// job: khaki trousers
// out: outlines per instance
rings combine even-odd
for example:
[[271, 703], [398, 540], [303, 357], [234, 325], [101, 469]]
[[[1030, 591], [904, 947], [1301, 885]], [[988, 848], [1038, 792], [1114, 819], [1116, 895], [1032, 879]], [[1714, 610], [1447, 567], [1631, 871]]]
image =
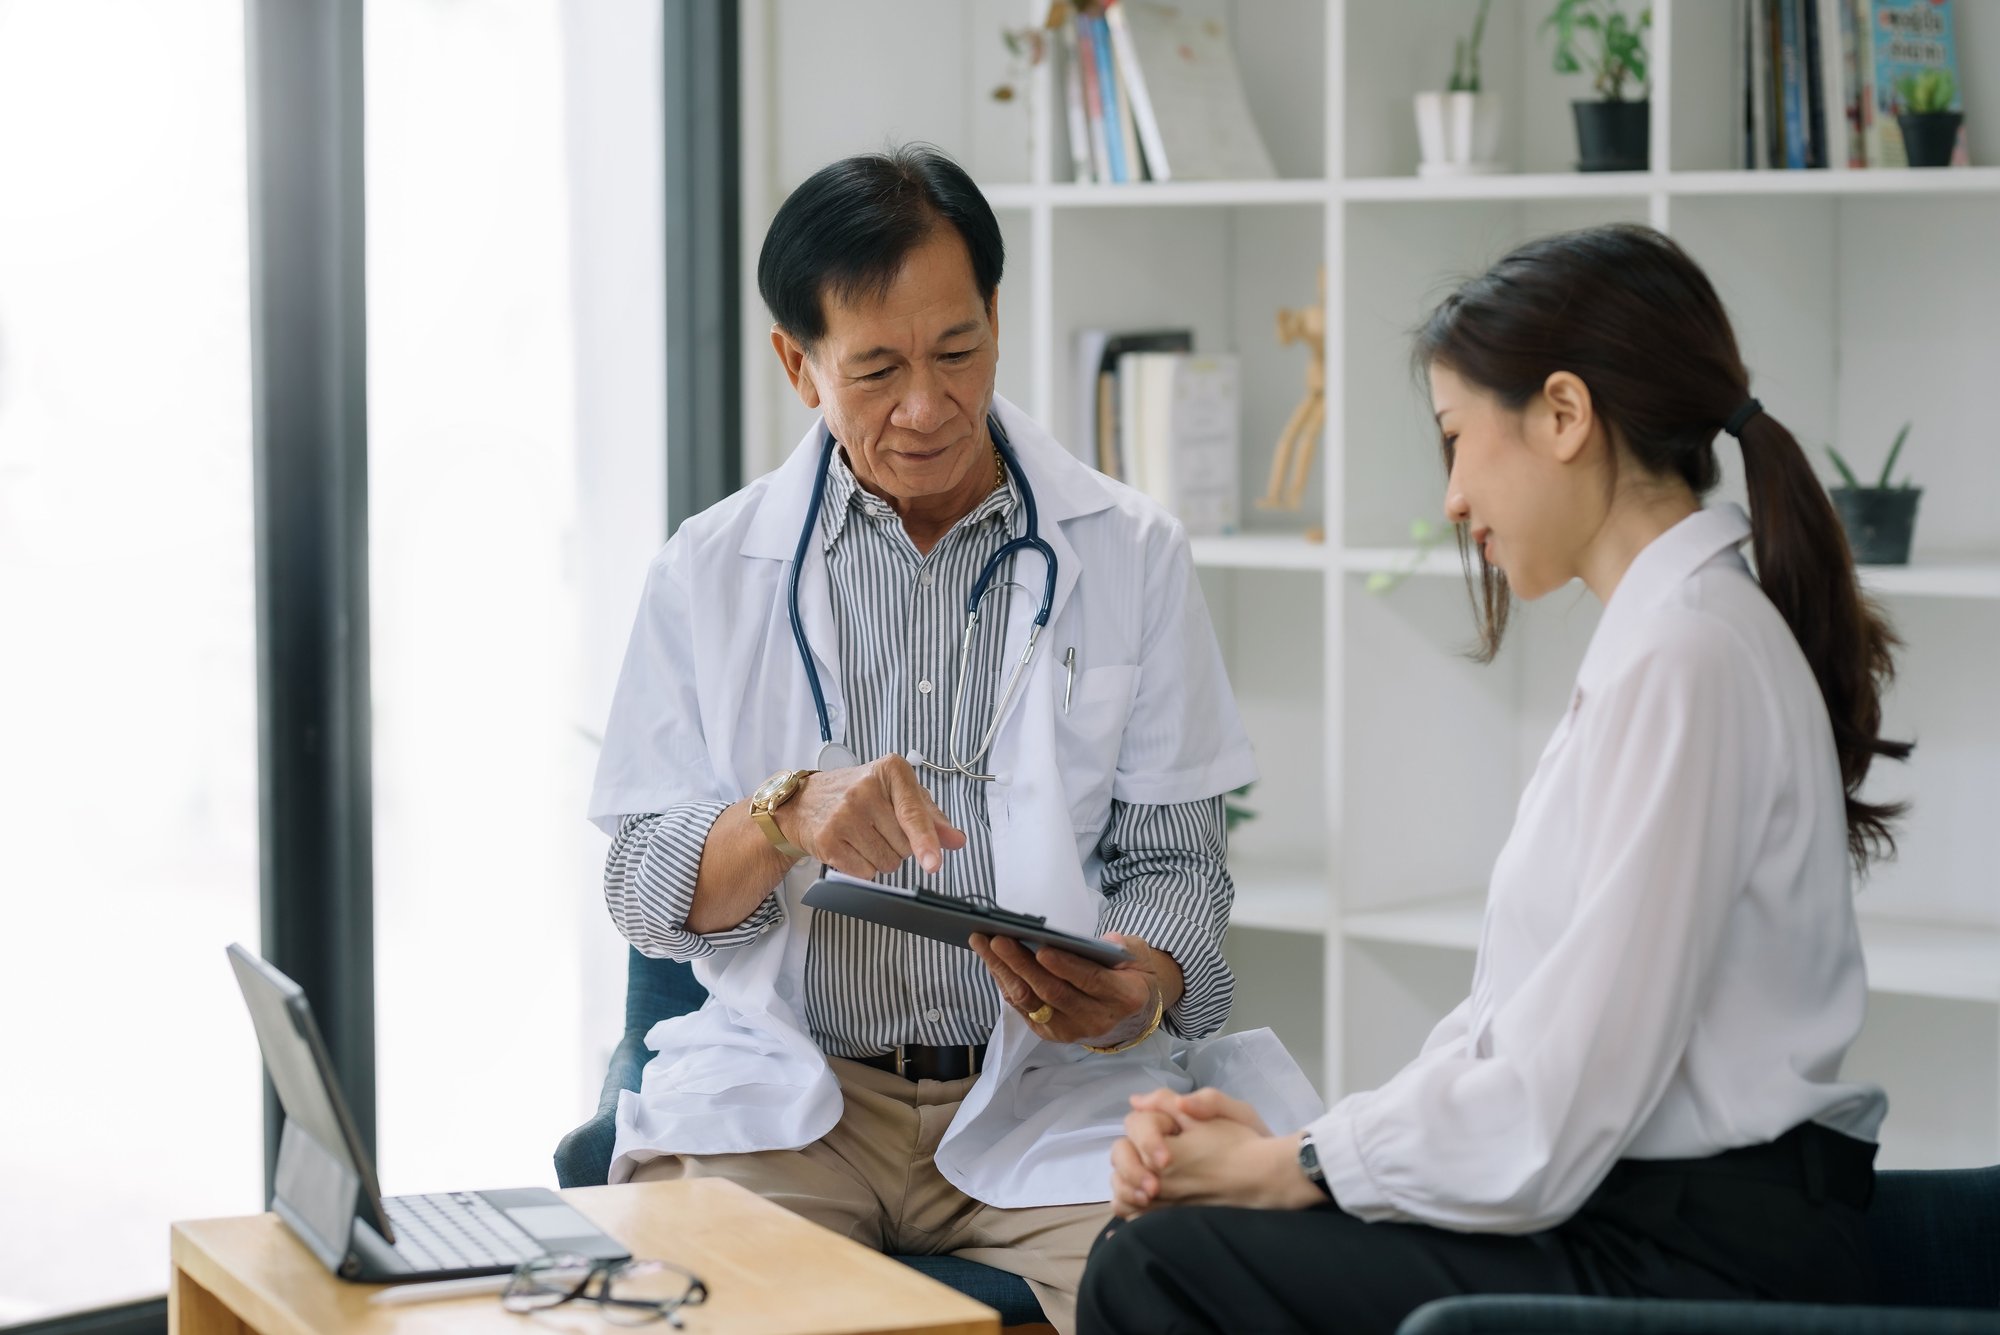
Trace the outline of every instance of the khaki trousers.
[[1026, 1278], [1050, 1322], [1064, 1335], [1074, 1335], [1076, 1295], [1088, 1252], [1111, 1216], [1109, 1203], [1015, 1209], [994, 1208], [965, 1195], [940, 1174], [934, 1160], [937, 1145], [975, 1079], [912, 1082], [857, 1062], [829, 1059], [846, 1098], [842, 1118], [825, 1138], [801, 1149], [707, 1156], [661, 1156], [638, 1165], [631, 1180], [654, 1181], [701, 1177], [722, 1177], [848, 1238], [887, 1254], [953, 1254]]

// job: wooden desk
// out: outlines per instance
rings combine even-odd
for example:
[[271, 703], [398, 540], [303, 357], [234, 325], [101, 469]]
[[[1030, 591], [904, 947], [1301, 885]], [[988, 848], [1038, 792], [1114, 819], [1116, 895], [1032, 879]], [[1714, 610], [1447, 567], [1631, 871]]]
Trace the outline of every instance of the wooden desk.
[[[567, 1189], [561, 1195], [638, 1256], [665, 1259], [695, 1272], [708, 1284], [708, 1301], [684, 1312], [686, 1335], [857, 1335], [864, 1331], [906, 1335], [994, 1335], [1000, 1328], [996, 1312], [888, 1258], [832, 1233], [723, 1180], [698, 1180]], [[380, 1287], [336, 1280], [276, 1217], [267, 1215], [176, 1223], [171, 1230], [173, 1274], [169, 1295], [169, 1330], [177, 1335], [329, 1335], [457, 1335], [461, 1332], [500, 1332], [512, 1335], [616, 1331], [590, 1303], [577, 1302], [529, 1316], [507, 1313], [493, 1294], [398, 1306], [373, 1305], [367, 1298]], [[655, 1322], [638, 1330], [670, 1335], [671, 1327]]]

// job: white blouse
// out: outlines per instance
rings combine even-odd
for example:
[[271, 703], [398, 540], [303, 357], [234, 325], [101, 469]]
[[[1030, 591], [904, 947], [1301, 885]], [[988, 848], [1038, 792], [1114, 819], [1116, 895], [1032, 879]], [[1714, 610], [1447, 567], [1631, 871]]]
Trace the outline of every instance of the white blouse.
[[1806, 1120], [1873, 1141], [1887, 1106], [1880, 1088], [1840, 1080], [1840, 1062], [1862, 1026], [1867, 985], [1850, 884], [1842, 785], [1824, 700], [1794, 637], [1737, 552], [1750, 530], [1741, 509], [1730, 504], [1692, 514], [1640, 552], [1613, 593], [1580, 668], [1570, 704], [1531, 777], [1492, 875], [1471, 995], [1435, 1028], [1419, 1056], [1381, 1088], [1348, 1096], [1309, 1128], [1338, 1204], [1362, 1219], [1416, 1221], [1464, 1231], [1523, 1233], [1553, 1226], [1574, 1214], [1619, 1158], [1690, 1158], [1769, 1141]]

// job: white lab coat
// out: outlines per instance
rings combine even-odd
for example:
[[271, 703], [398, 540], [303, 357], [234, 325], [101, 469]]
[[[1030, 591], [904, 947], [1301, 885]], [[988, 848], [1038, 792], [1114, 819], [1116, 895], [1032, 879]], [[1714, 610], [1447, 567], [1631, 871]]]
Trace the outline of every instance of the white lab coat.
[[[1051, 616], [1016, 702], [994, 742], [988, 808], [999, 900], [1075, 933], [1096, 931], [1103, 866], [1094, 851], [1112, 800], [1163, 805], [1214, 797], [1252, 780], [1256, 773], [1180, 526], [1149, 500], [1085, 467], [1020, 410], [996, 396], [994, 407], [1038, 501], [1040, 533], [1056, 553], [1058, 574]], [[780, 468], [683, 525], [653, 563], [609, 718], [589, 815], [610, 834], [621, 816], [698, 800], [736, 801], [778, 768], [813, 766], [822, 739], [788, 616], [787, 583], [815, 477], [825, 428], [817, 423]], [[1189, 1046], [1162, 1032], [1125, 1054], [1101, 1055], [1040, 1040], [1011, 1008], [1004, 1008], [984, 1068], [936, 1152], [940, 1171], [969, 1196], [1005, 1208], [1107, 1201], [1109, 1155], [1132, 1092], [1217, 1083], [1257, 1105], [1274, 1126], [1296, 1127], [1320, 1110], [1309, 1083], [1268, 1031]], [[812, 910], [799, 902], [818, 870], [804, 862], [781, 885], [784, 920], [750, 943], [693, 961], [712, 997], [700, 1011], [655, 1025], [641, 1090], [621, 1095], [611, 1180], [625, 1180], [635, 1164], [664, 1153], [715, 1154], [801, 1147], [822, 1138], [841, 1116], [841, 1090], [802, 1020], [803, 979]], [[800, 580], [799, 609], [825, 692], [835, 740], [844, 738], [845, 716], [824, 550], [813, 541]], [[1039, 598], [1013, 597], [1003, 663], [1017, 660]], [[1040, 593], [1038, 557], [1021, 556], [1016, 575]], [[1065, 712], [1064, 649], [1076, 648], [1075, 684]]]

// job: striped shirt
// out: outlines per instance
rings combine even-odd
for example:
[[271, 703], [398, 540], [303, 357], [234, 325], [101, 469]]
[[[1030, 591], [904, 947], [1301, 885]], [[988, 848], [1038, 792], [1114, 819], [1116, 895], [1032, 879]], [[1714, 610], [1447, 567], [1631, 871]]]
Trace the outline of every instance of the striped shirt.
[[[987, 560], [1026, 524], [1013, 481], [1005, 478], [926, 555], [918, 551], [889, 503], [863, 489], [837, 449], [829, 471], [821, 528], [837, 628], [848, 748], [864, 758], [916, 750], [939, 760], [949, 755], [966, 596]], [[1222, 796], [1187, 803], [1152, 806], [1115, 801], [1097, 852], [1105, 864], [1098, 930], [1137, 936], [1173, 957], [1184, 974], [1185, 995], [1166, 1017], [1169, 1028], [1187, 1038], [1217, 1031], [1229, 1013], [1234, 979], [1219, 950], [1233, 901]], [[997, 1021], [1002, 999], [982, 963], [968, 951], [845, 915], [814, 915], [805, 968], [804, 1019], [815, 1041], [832, 1056], [869, 1056], [902, 1044], [983, 1044]], [[703, 847], [726, 802], [695, 802], [624, 818], [607, 859], [605, 890], [610, 912], [628, 941], [649, 955], [689, 959], [750, 941], [777, 923], [782, 910], [775, 890], [738, 926], [705, 935], [688, 931]], [[965, 849], [945, 854], [939, 873], [926, 874], [912, 858], [881, 881], [985, 902], [997, 898], [984, 782], [920, 768], [920, 778], [950, 822], [968, 836]], [[1002, 683], [1002, 634], [1014, 576], [1012, 558], [994, 575], [965, 671], [958, 752], [969, 757], [983, 739]]]

